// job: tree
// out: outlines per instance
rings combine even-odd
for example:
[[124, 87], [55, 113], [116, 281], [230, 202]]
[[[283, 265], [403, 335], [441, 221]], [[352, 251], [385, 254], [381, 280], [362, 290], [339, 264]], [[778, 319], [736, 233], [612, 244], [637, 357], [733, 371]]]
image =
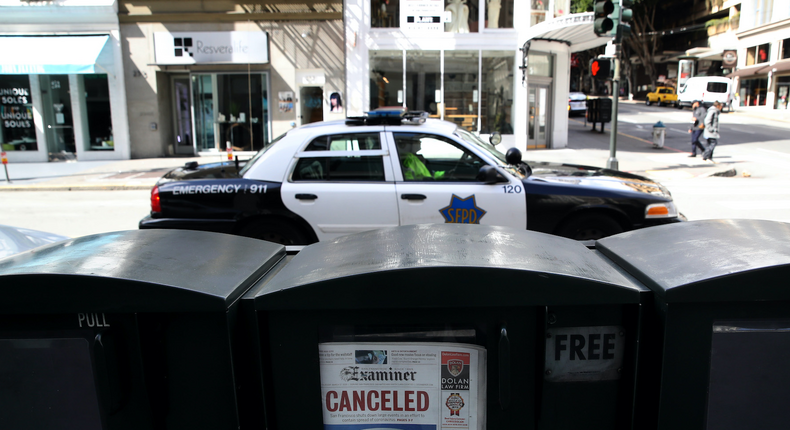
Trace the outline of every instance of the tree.
[[637, 56], [644, 68], [646, 75], [650, 77], [651, 90], [655, 90], [655, 84], [657, 80], [657, 70], [654, 61], [655, 56], [659, 49], [661, 40], [655, 29], [655, 22], [656, 12], [658, 8], [658, 0], [637, 0], [633, 6], [632, 33], [630, 37], [625, 39], [625, 43], [628, 47], [631, 53]]
[[594, 5], [594, 0], [571, 0], [571, 13], [577, 13], [592, 12]]

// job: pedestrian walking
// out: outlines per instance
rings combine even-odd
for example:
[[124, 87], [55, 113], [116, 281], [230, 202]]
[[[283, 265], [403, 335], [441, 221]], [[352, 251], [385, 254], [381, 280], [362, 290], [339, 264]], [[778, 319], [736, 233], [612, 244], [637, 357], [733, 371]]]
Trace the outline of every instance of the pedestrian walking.
[[700, 154], [704, 154], [705, 148], [699, 140], [704, 131], [704, 121], [706, 116], [707, 110], [698, 99], [692, 103], [693, 119], [693, 126], [688, 130], [691, 134], [691, 142], [692, 148], [690, 157], [696, 157], [697, 153], [697, 148], [699, 148]]
[[713, 159], [713, 152], [720, 138], [719, 127], [719, 116], [722, 105], [717, 100], [710, 109], [708, 109], [705, 117], [703, 137], [707, 140], [708, 145], [703, 154], [703, 160], [709, 160], [715, 163]]

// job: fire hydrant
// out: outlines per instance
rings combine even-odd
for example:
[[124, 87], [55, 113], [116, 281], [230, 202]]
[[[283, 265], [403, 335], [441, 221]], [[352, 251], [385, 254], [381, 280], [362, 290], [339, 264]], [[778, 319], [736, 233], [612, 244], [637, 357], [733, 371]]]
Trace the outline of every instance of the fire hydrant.
[[658, 149], [662, 149], [664, 145], [665, 138], [666, 132], [666, 128], [664, 124], [660, 121], [653, 125], [653, 147]]

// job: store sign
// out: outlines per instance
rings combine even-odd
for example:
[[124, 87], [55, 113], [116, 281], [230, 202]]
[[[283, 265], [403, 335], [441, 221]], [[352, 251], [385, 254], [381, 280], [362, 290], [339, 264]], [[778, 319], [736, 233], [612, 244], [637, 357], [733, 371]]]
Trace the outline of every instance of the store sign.
[[195, 64], [261, 64], [269, 62], [267, 33], [263, 32], [180, 32], [174, 33], [158, 32], [154, 33], [154, 43], [156, 63], [164, 65]]
[[469, 430], [483, 429], [485, 423], [486, 391], [485, 381], [486, 369], [486, 350], [472, 345], [427, 343], [401, 344], [361, 343], [357, 344], [335, 343], [319, 344], [319, 352], [324, 429], [380, 428], [425, 429], [453, 428]]
[[440, 33], [444, 32], [444, 0], [401, 0], [400, 5], [400, 29], [405, 32], [425, 32]]
[[722, 68], [728, 68], [730, 69], [736, 67], [737, 63], [737, 50], [724, 50], [722, 56], [723, 59], [722, 64]]

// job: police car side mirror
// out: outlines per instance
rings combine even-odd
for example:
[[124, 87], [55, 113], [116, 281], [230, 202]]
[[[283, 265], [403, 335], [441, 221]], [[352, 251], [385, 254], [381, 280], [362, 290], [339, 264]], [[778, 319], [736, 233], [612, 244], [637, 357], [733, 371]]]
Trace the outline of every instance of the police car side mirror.
[[486, 165], [481, 167], [477, 176], [477, 180], [484, 183], [488, 185], [493, 184], [500, 182], [507, 181], [493, 166]]
[[497, 144], [501, 143], [502, 138], [501, 133], [494, 131], [489, 137], [489, 142], [494, 146], [499, 145]]
[[516, 148], [509, 148], [505, 155], [506, 157], [506, 162], [510, 165], [518, 166], [522, 161], [522, 155], [521, 151]]

